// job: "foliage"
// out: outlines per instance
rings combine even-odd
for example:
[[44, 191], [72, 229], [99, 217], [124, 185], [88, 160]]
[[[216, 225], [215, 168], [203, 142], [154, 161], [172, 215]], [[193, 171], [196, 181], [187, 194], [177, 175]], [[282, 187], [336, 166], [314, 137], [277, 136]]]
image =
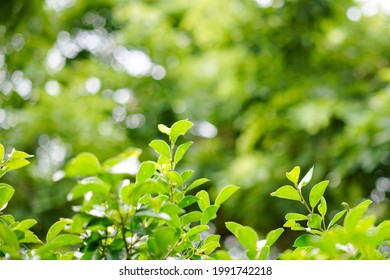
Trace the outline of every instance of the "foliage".
[[[294, 169], [286, 173], [286, 177], [293, 183], [293, 186], [288, 185], [281, 187], [270, 195], [285, 199], [299, 201], [307, 210], [308, 214], [292, 213], [288, 213], [285, 217], [286, 221], [284, 226], [294, 231], [304, 231], [293, 243], [294, 250], [289, 249], [282, 253], [280, 259], [355, 259], [378, 260], [390, 258], [390, 253], [383, 248], [390, 244], [390, 220], [385, 220], [376, 226], [374, 225], [376, 218], [374, 215], [365, 215], [372, 201], [366, 199], [351, 209], [348, 204], [344, 202], [342, 204], [346, 209], [334, 214], [332, 218], [328, 223], [326, 222], [327, 204], [324, 194], [329, 182], [328, 180], [322, 181], [314, 185], [311, 189], [309, 195], [309, 204], [302, 194], [302, 189], [310, 182], [313, 172], [313, 167], [299, 182], [300, 167], [294, 167]], [[336, 223], [345, 216], [342, 226]]]
[[[121, 154], [102, 163], [91, 153], [81, 153], [69, 162], [66, 168], [66, 174], [77, 179], [77, 183], [68, 195], [68, 199], [79, 204], [73, 208], [76, 213], [72, 218], [62, 218], [49, 228], [44, 243], [30, 230], [38, 221], [29, 218], [18, 223], [12, 215], [4, 214], [0, 216], [0, 259], [80, 259], [84, 260], [97, 259], [218, 259], [231, 259], [235, 258], [221, 247], [221, 236], [210, 231], [210, 222], [216, 219], [221, 205], [233, 195], [239, 188], [233, 185], [224, 186], [211, 204], [210, 194], [206, 190], [192, 191], [209, 181], [205, 178], [193, 180], [194, 170], [189, 169], [179, 172], [177, 167], [191, 145], [192, 141], [182, 142], [182, 138], [194, 124], [187, 120], [180, 120], [169, 127], [159, 124], [158, 129], [169, 137], [168, 142], [158, 139], [152, 141], [149, 145], [158, 157], [157, 161], [144, 161], [140, 164], [136, 173], [131, 177], [127, 168], [117, 169], [130, 159], [138, 158], [141, 152], [137, 149], [130, 149]], [[388, 257], [382, 246], [390, 243], [390, 224], [387, 220], [374, 227], [375, 216], [363, 216], [372, 202], [367, 200], [352, 208], [343, 202], [345, 209], [335, 214], [329, 223], [326, 222], [327, 204], [324, 194], [329, 182], [325, 180], [318, 183], [311, 188], [308, 203], [302, 192], [311, 180], [313, 173], [313, 168], [299, 181], [300, 167], [296, 167], [285, 175], [294, 184], [281, 187], [270, 195], [281, 198], [298, 201], [306, 208], [309, 214], [287, 213], [284, 226], [294, 231], [304, 231], [293, 243], [294, 250], [289, 249], [281, 253], [277, 258], [284, 259], [384, 259]], [[225, 225], [241, 245], [245, 252], [245, 258], [252, 260], [264, 260], [270, 258], [271, 248], [285, 230], [281, 228], [270, 231], [264, 239], [260, 239], [257, 230], [229, 220]], [[27, 165], [30, 155], [24, 152], [14, 150], [3, 160], [4, 148], [0, 144], [1, 174]], [[14, 192], [14, 188], [3, 182], [0, 186], [0, 210], [5, 209]], [[336, 223], [344, 216], [343, 226]]]

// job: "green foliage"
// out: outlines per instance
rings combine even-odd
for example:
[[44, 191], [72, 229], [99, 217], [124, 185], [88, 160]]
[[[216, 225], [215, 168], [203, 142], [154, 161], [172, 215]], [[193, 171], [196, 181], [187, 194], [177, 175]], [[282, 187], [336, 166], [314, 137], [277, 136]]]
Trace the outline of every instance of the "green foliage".
[[[101, 163], [95, 155], [83, 152], [70, 161], [65, 170], [68, 177], [74, 178], [77, 182], [67, 197], [74, 205], [75, 214], [70, 218], [61, 218], [49, 227], [44, 243], [31, 230], [38, 222], [34, 219], [28, 219], [18, 222], [12, 215], [0, 213], [0, 259], [51, 259], [62, 260], [79, 259], [84, 260], [109, 259], [150, 260], [183, 259], [200, 260], [238, 258], [221, 246], [221, 235], [211, 232], [211, 222], [219, 218], [219, 209], [240, 188], [234, 185], [227, 185], [214, 195], [205, 189], [193, 192], [195, 188], [209, 181], [204, 178], [193, 180], [194, 170], [179, 170], [177, 165], [192, 144], [183, 139], [193, 124], [187, 120], [174, 123], [170, 128], [159, 124], [158, 129], [169, 137], [169, 141], [153, 140], [149, 146], [157, 153], [157, 160], [135, 161], [140, 155], [139, 149], [130, 149]], [[314, 173], [314, 166], [300, 180], [300, 167], [295, 167], [285, 175], [292, 184], [279, 187], [271, 196], [299, 202], [306, 210], [306, 214], [291, 212], [286, 214], [284, 227], [303, 233], [293, 241], [292, 247], [274, 256], [271, 249], [286, 230], [282, 227], [269, 231], [264, 238], [254, 228], [231, 221], [225, 223], [226, 227], [238, 241], [245, 253], [244, 259], [256, 260], [279, 259], [388, 259], [389, 255], [384, 248], [390, 241], [390, 224], [387, 219], [375, 226], [376, 215], [367, 215], [372, 201], [366, 200], [351, 208], [347, 203], [341, 203], [346, 209], [334, 214], [329, 223], [327, 201], [324, 196], [330, 180], [324, 180], [308, 188]], [[1, 170], [5, 173], [25, 166], [31, 156], [26, 153], [14, 150], [4, 159], [4, 148], [0, 144], [1, 160]], [[0, 205], [3, 212], [14, 193], [14, 188], [7, 184], [0, 183]], [[129, 171], [134, 167], [127, 164], [129, 159], [138, 166], [135, 174]]]
[[[309, 183], [313, 174], [313, 167], [308, 173], [298, 184], [300, 167], [294, 167], [294, 169], [286, 174], [286, 177], [295, 185], [288, 188], [295, 191], [294, 198], [298, 195], [299, 199], [294, 199], [299, 201], [306, 209], [309, 214], [289, 213], [285, 216], [286, 222], [283, 226], [295, 231], [301, 231], [306, 232], [297, 237], [293, 244], [294, 250], [288, 249], [279, 256], [282, 259], [383, 259], [390, 258], [389, 253], [383, 249], [385, 245], [389, 243], [390, 239], [389, 221], [387, 220], [376, 226], [374, 225], [376, 217], [372, 215], [365, 215], [372, 201], [366, 200], [351, 209], [347, 204], [347, 209], [341, 211], [335, 214], [328, 224], [326, 223], [327, 204], [324, 194], [329, 182], [328, 180], [322, 181], [314, 185], [310, 190], [308, 203], [301, 191], [302, 187]], [[291, 195], [286, 195], [286, 192], [280, 190], [284, 190], [288, 187], [285, 186], [270, 194], [285, 199], [291, 199]], [[341, 225], [336, 223], [344, 216], [344, 220]]]

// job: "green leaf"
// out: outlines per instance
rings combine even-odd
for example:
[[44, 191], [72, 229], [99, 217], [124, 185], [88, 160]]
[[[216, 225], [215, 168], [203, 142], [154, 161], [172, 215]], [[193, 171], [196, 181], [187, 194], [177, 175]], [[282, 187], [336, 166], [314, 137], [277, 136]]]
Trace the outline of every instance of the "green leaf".
[[71, 160], [65, 169], [66, 175], [70, 177], [82, 176], [83, 177], [89, 176], [93, 176], [97, 175], [100, 171], [100, 163], [96, 156], [90, 153], [84, 152], [85, 153], [81, 153]]
[[174, 158], [174, 165], [176, 165], [184, 156], [187, 151], [191, 146], [194, 143], [191, 141], [180, 145], [177, 149]]
[[12, 197], [15, 191], [14, 192], [14, 188], [9, 185], [4, 183], [0, 183], [0, 211], [4, 209], [9, 201]]
[[219, 193], [216, 199], [215, 204], [215, 205], [219, 206], [220, 205], [224, 202], [240, 188], [234, 185], [230, 185], [225, 187], [219, 192]]
[[17, 237], [14, 232], [11, 231], [4, 223], [0, 222], [0, 244], [2, 245], [6, 245], [13, 249], [17, 251], [19, 250], [19, 243]]
[[56, 222], [49, 228], [49, 229], [46, 236], [46, 241], [47, 243], [51, 243], [56, 236], [62, 231], [69, 222], [65, 220], [61, 220]]
[[26, 152], [13, 150], [13, 151], [10, 156], [13, 159], [21, 159], [30, 158], [34, 156], [27, 153]]
[[136, 182], [139, 184], [141, 184], [145, 182], [146, 180], [151, 178], [154, 174], [156, 170], [155, 165], [153, 162], [147, 161], [146, 162], [142, 162], [142, 164], [141, 164], [138, 172], [136, 175]]
[[182, 173], [181, 174], [182, 180], [185, 181], [189, 179], [191, 177], [192, 177], [195, 172], [194, 170], [187, 170]]
[[191, 212], [190, 212], [181, 216], [180, 218], [180, 222], [182, 226], [183, 226], [187, 225], [191, 223], [200, 221], [203, 215], [203, 213], [199, 211], [193, 211]]
[[324, 193], [329, 183], [329, 180], [324, 180], [326, 181], [322, 181], [317, 184], [311, 189], [309, 197], [309, 202], [312, 208], [314, 208], [320, 200]]
[[371, 200], [366, 200], [364, 201], [355, 207], [348, 211], [344, 220], [344, 226], [347, 230], [348, 231], [353, 230], [356, 226], [358, 222], [362, 217], [372, 202]]
[[174, 245], [177, 240], [176, 232], [175, 229], [167, 227], [163, 227], [156, 230], [155, 236], [157, 244], [160, 254], [165, 254], [168, 250], [168, 249]]
[[300, 236], [294, 241], [293, 247], [306, 247], [311, 245], [313, 235], [308, 234], [304, 234]]
[[22, 231], [27, 230], [34, 226], [38, 222], [34, 219], [27, 219], [17, 223], [16, 225], [12, 227], [12, 230], [18, 230]]
[[189, 121], [185, 120], [180, 120], [172, 125], [170, 133], [170, 139], [173, 144], [175, 144], [179, 136], [186, 134], [187, 132], [193, 125], [194, 124]]
[[160, 155], [165, 157], [169, 159], [170, 159], [171, 155], [170, 147], [169, 146], [165, 141], [159, 140], [154, 140], [148, 145], [152, 148]]
[[94, 217], [94, 218], [90, 220], [86, 226], [86, 229], [95, 231], [100, 230], [106, 230], [107, 228], [108, 227], [114, 224], [114, 221], [106, 217]]
[[237, 236], [236, 236], [239, 242], [248, 250], [252, 250], [256, 251], [257, 247], [258, 236], [256, 232], [253, 228], [246, 226], [242, 226], [244, 227], [239, 228], [237, 232]]
[[71, 246], [84, 243], [83, 242], [83, 239], [76, 235], [70, 234], [62, 234], [57, 236], [51, 241], [50, 246], [49, 244], [51, 250], [57, 249], [62, 247]]
[[203, 215], [201, 219], [201, 224], [206, 224], [211, 220], [216, 218], [217, 216], [216, 214], [219, 208], [220, 207], [216, 205], [212, 205], [208, 207], [203, 211]]
[[88, 192], [92, 192], [92, 193], [100, 195], [104, 197], [108, 195], [110, 187], [110, 186], [105, 183], [99, 179], [95, 178], [87, 178], [82, 180], [79, 184], [74, 187], [68, 195], [67, 197], [68, 201], [77, 199], [81, 197]]
[[209, 255], [219, 247], [220, 247], [220, 243], [217, 241], [212, 241], [202, 246], [201, 250], [203, 251], [205, 255]]
[[1, 143], [0, 145], [0, 168], [2, 163], [2, 162], [4, 158], [5, 150], [3, 145]]
[[286, 220], [290, 220], [301, 221], [306, 220], [308, 219], [306, 215], [301, 214], [297, 213], [288, 213], [285, 217]]
[[171, 131], [171, 129], [167, 127], [167, 126], [163, 124], [159, 124], [158, 126], [158, 130], [163, 133], [169, 136]]
[[180, 175], [180, 174], [175, 171], [170, 171], [166, 173], [167, 178], [175, 185], [180, 186], [182, 186], [184, 183], [181, 176]]
[[199, 234], [199, 233], [210, 229], [210, 227], [206, 225], [200, 225], [196, 226], [190, 229], [185, 235], [186, 238], [188, 238], [195, 235]]
[[209, 182], [209, 179], [205, 178], [201, 178], [196, 180], [188, 186], [187, 191], [191, 190], [207, 182]]
[[198, 197], [190, 195], [189, 195], [187, 196], [186, 196], [180, 201], [178, 205], [179, 205], [179, 207], [183, 208], [187, 207], [192, 204], [198, 201], [199, 199]]
[[243, 228], [243, 225], [240, 224], [235, 222], [226, 222], [225, 224], [228, 230], [232, 233], [237, 237], [238, 231], [241, 228]]
[[328, 226], [328, 230], [329, 229], [340, 219], [341, 219], [341, 218], [347, 211], [348, 210], [343, 210], [335, 214], [331, 221], [330, 222]]
[[327, 206], [326, 199], [323, 197], [321, 197], [321, 201], [319, 205], [318, 206], [318, 210], [321, 215], [322, 216], [324, 217], [326, 215], [327, 211]]
[[284, 231], [284, 229], [283, 228], [279, 228], [274, 230], [273, 230], [268, 233], [266, 237], [266, 245], [268, 246], [272, 246], [279, 238]]
[[200, 190], [196, 195], [197, 198], [199, 198], [198, 202], [199, 208], [200, 208], [202, 212], [208, 207], [210, 206], [209, 194], [204, 190]]
[[281, 198], [299, 201], [301, 201], [301, 199], [297, 190], [291, 186], [287, 185], [282, 187], [281, 187], [274, 192], [271, 193], [271, 196], [275, 196]]
[[8, 161], [7, 162], [4, 167], [5, 168], [7, 168], [7, 172], [10, 171], [19, 169], [31, 163], [27, 160], [23, 158], [16, 158]]
[[314, 165], [303, 178], [300, 182], [298, 186], [298, 189], [300, 189], [305, 186], [309, 183], [312, 177], [314, 169]]
[[295, 166], [291, 171], [286, 173], [286, 177], [293, 183], [294, 183], [295, 186], [297, 186], [299, 178], [300, 172], [300, 168], [299, 166]]
[[316, 229], [321, 229], [321, 226], [322, 220], [321, 216], [315, 213], [313, 214], [309, 214], [308, 217], [308, 221], [307, 223], [308, 227]]

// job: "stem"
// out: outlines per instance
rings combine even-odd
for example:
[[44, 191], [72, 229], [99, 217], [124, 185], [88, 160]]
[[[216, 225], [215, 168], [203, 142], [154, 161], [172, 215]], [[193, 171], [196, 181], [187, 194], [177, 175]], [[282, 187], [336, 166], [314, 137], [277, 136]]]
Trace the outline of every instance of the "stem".
[[298, 192], [301, 199], [301, 202], [306, 208], [309, 212], [311, 214], [313, 214], [313, 211], [314, 209], [311, 210], [309, 206], [305, 200], [302, 194], [301, 189], [298, 189]]

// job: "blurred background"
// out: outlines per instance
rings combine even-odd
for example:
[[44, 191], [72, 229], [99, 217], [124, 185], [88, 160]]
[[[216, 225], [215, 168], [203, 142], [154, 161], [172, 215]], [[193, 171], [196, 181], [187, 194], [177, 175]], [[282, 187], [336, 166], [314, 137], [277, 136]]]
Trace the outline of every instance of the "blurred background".
[[[223, 222], [235, 221], [255, 228], [262, 237], [270, 230], [282, 226], [286, 211], [305, 212], [297, 202], [288, 202], [269, 196], [272, 191], [288, 182], [284, 174], [298, 164], [304, 174], [315, 165], [313, 182], [329, 178], [331, 184], [326, 193], [329, 209], [340, 210], [343, 200], [353, 206], [366, 197], [374, 201], [373, 213], [381, 220], [390, 218], [390, 2], [386, 0], [348, 0], [342, 1], [320, 0], [171, 0], [167, 1], [139, 0], [1, 0], [0, 5], [0, 141], [9, 152], [12, 147], [34, 155], [31, 166], [8, 174], [1, 180], [16, 187], [16, 193], [7, 210], [19, 219], [36, 218], [40, 223], [33, 229], [43, 237], [49, 226], [61, 217], [71, 217], [72, 211], [66, 195], [75, 183], [63, 177], [63, 168], [67, 161], [82, 151], [93, 152], [102, 161], [118, 154], [128, 147], [142, 148], [141, 161], [155, 157], [148, 146], [151, 140], [164, 137], [156, 130], [159, 122], [169, 126], [176, 120], [187, 118], [196, 124], [187, 138], [195, 142], [181, 167], [197, 170], [195, 176], [211, 178], [211, 183], [206, 186], [212, 195], [228, 183], [242, 187], [221, 209], [219, 219], [215, 225], [221, 235], [228, 235]], [[282, 249], [292, 245], [294, 234], [287, 231], [278, 246]]]

